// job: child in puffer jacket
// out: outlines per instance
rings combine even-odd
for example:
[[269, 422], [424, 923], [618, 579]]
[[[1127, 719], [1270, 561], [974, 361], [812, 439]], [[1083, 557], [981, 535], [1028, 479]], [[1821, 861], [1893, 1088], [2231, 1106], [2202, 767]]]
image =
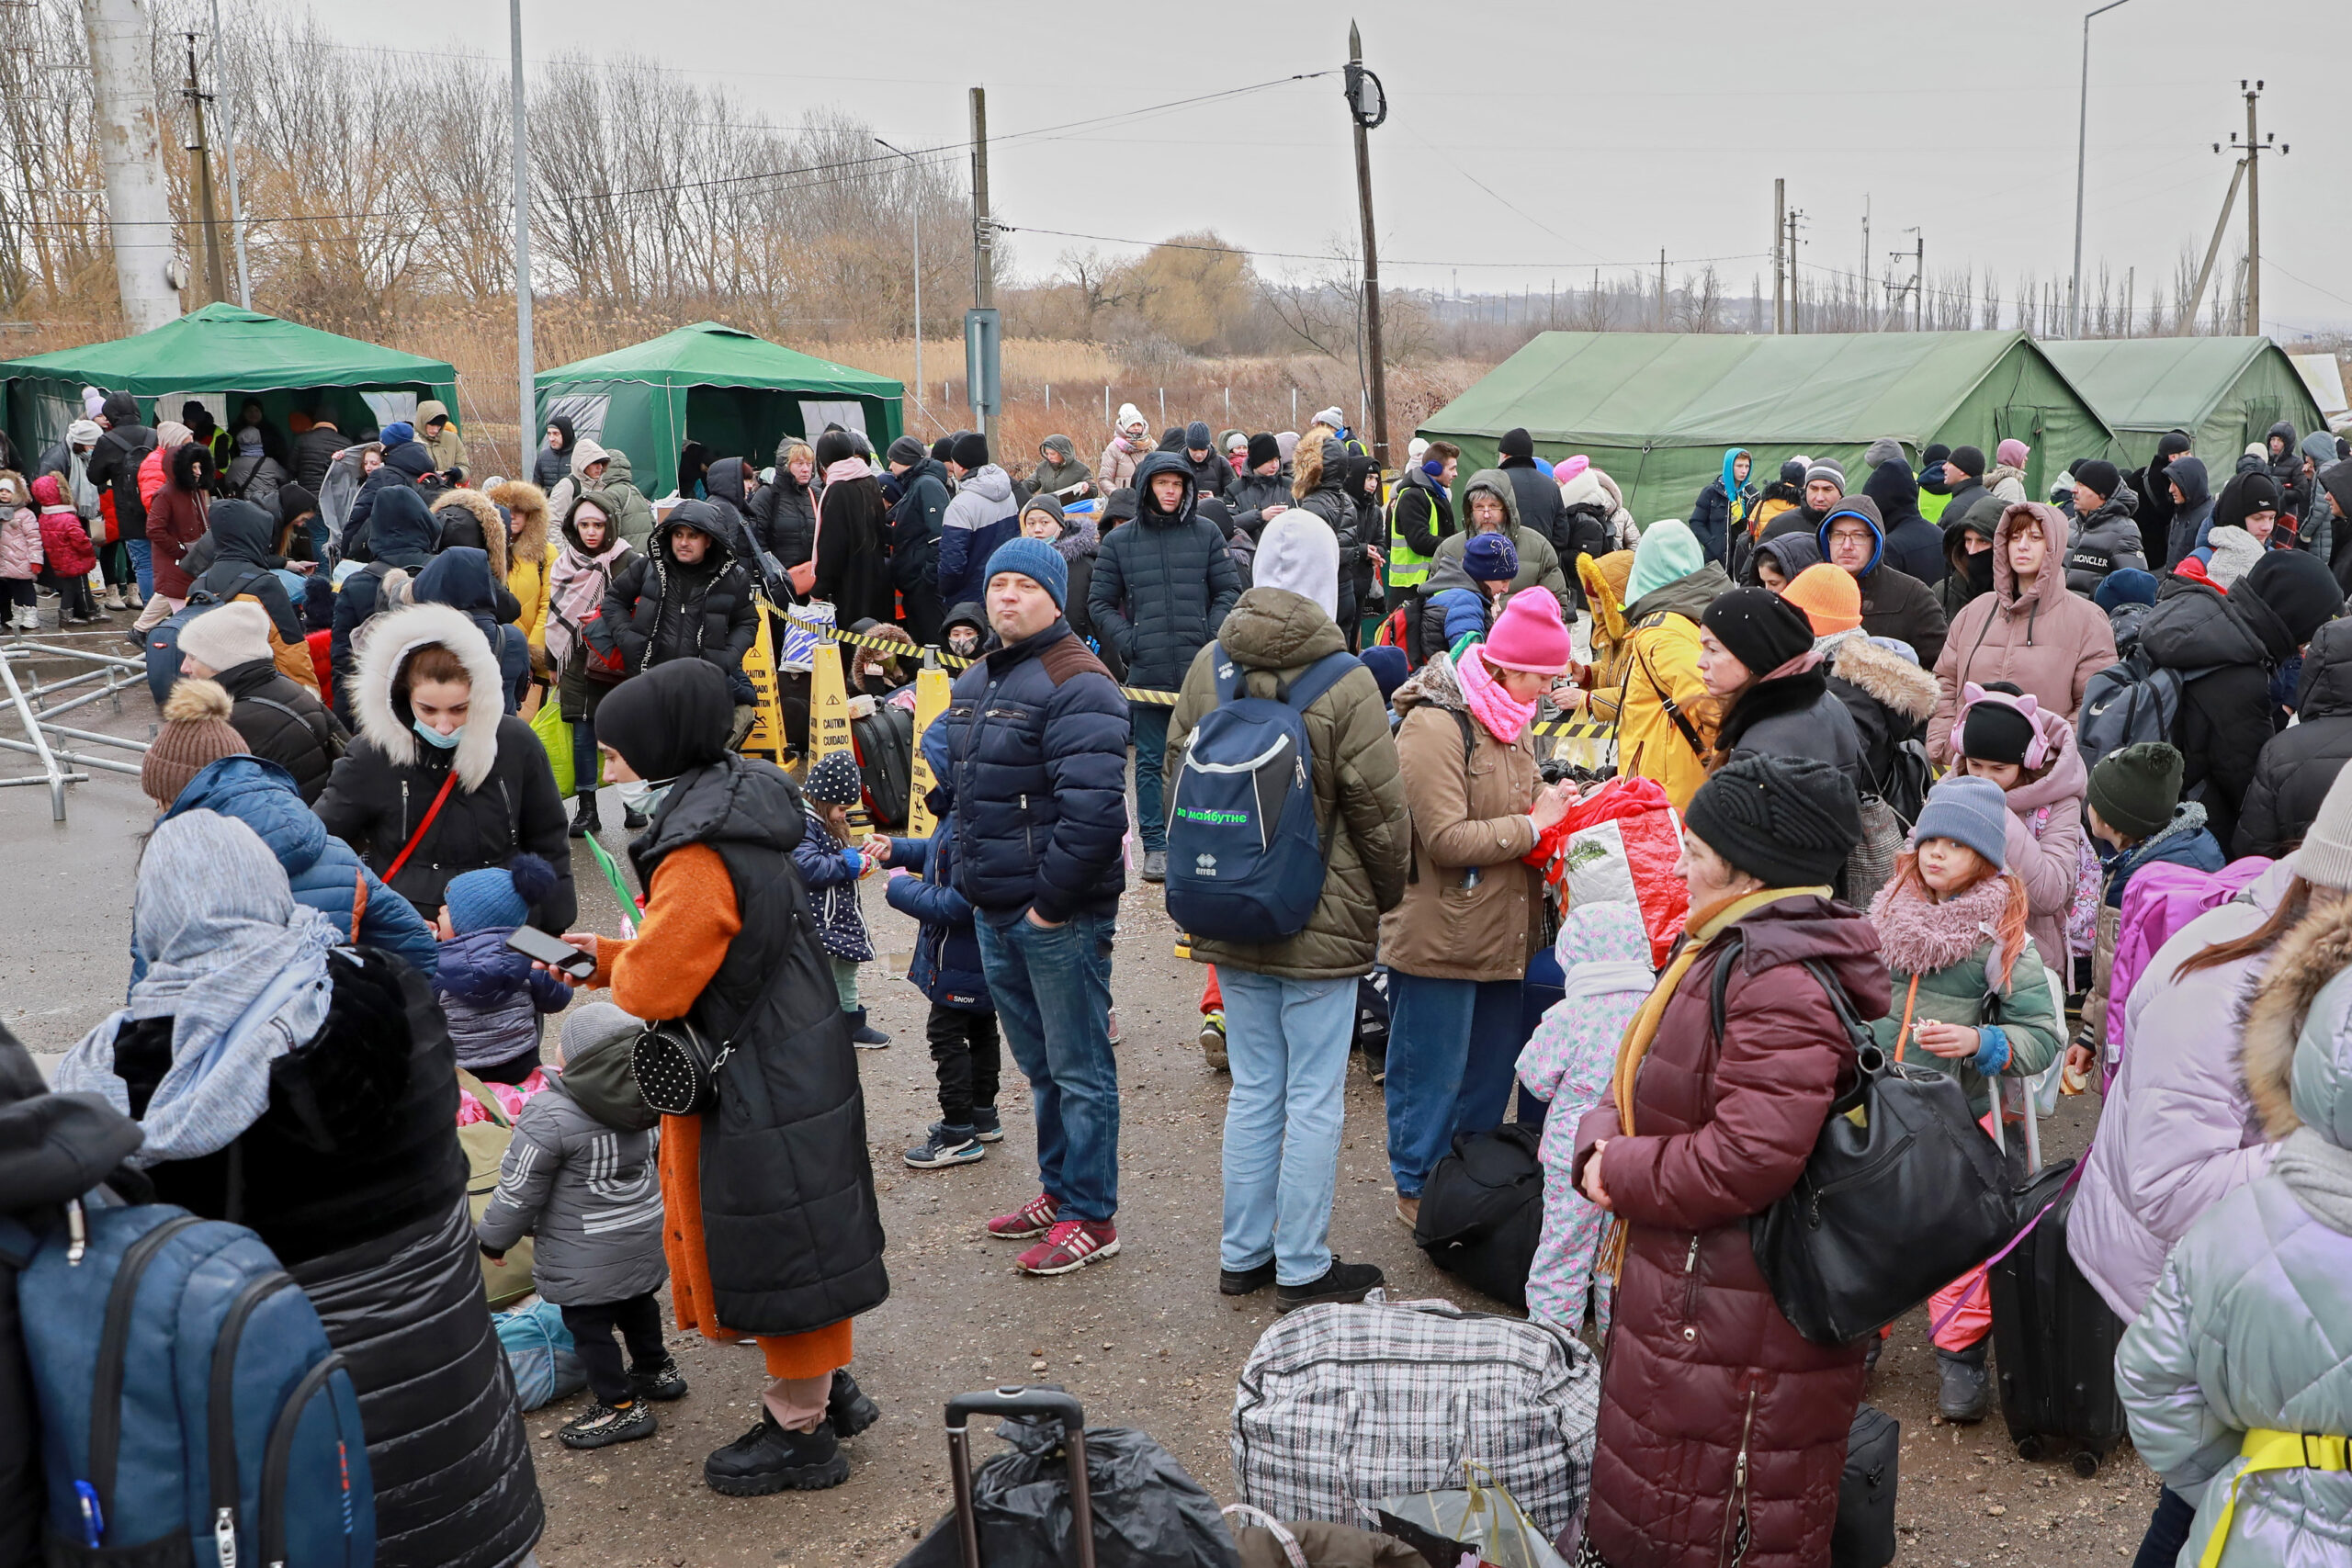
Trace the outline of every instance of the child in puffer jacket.
[[[2031, 1077], [2057, 1058], [2064, 1016], [2028, 931], [2026, 884], [2003, 863], [2018, 829], [1996, 785], [1983, 778], [1953, 775], [1931, 789], [1893, 877], [1873, 900], [1869, 913], [1892, 975], [1894, 1007], [1871, 1026], [1875, 1041], [1890, 1058], [1907, 1061], [1910, 1048], [1921, 1049], [1920, 1063], [1958, 1079], [1980, 1118], [1998, 1113], [1993, 1089], [2003, 1077]], [[1980, 1268], [1931, 1298], [1930, 1319], [1941, 1372], [1939, 1409], [1947, 1421], [1981, 1421], [1990, 1400], [1985, 1364], [1991, 1314]]]
[[539, 856], [522, 852], [504, 868], [488, 868], [462, 874], [448, 883], [436, 927], [442, 942], [435, 985], [456, 1051], [458, 1066], [486, 1082], [514, 1084], [525, 1080], [538, 1064], [541, 1015], [561, 1011], [570, 1002], [572, 988], [552, 971], [535, 967], [531, 959], [506, 944], [506, 939], [529, 919], [530, 910], [555, 885], [554, 869]]
[[863, 799], [862, 775], [854, 753], [844, 750], [829, 753], [811, 766], [802, 786], [807, 826], [792, 854], [811, 897], [820, 927], [820, 940], [831, 961], [842, 1009], [850, 1020], [853, 1043], [863, 1050], [888, 1047], [890, 1037], [868, 1025], [858, 990], [858, 966], [876, 957], [860, 906], [858, 883], [871, 865], [888, 861], [888, 840], [878, 841], [874, 855], [850, 845], [849, 810]]
[[33, 631], [38, 629], [36, 579], [44, 567], [40, 525], [26, 481], [14, 470], [0, 470], [0, 596], [7, 607], [7, 631]]
[[[688, 1388], [663, 1344], [657, 1292], [667, 1278], [662, 1200], [655, 1155], [657, 1114], [645, 1105], [633, 1076], [632, 1045], [643, 1024], [610, 1003], [596, 1000], [566, 1019], [560, 1036], [560, 1073], [523, 1108], [501, 1166], [500, 1183], [476, 1226], [480, 1250], [497, 1262], [526, 1234], [534, 1235], [533, 1283], [540, 1295], [560, 1306], [596, 1403], [558, 1432], [566, 1447], [589, 1450], [654, 1435], [659, 1426], [647, 1402], [680, 1399]], [[614, 1337], [617, 1331], [630, 1356], [626, 1369]]]
[[[938, 1082], [941, 1120], [930, 1127], [925, 1143], [906, 1149], [903, 1158], [911, 1168], [935, 1168], [978, 1161], [1003, 1134], [996, 1100], [1001, 1075], [1001, 1046], [999, 1026], [978, 948], [973, 907], [954, 886], [954, 824], [952, 813], [942, 817], [929, 840], [894, 837], [888, 840], [891, 876], [884, 892], [890, 907], [922, 922], [907, 977], [932, 1001], [926, 1032]], [[934, 725], [930, 734], [944, 737], [944, 729]], [[944, 749], [934, 768], [944, 763]]]
[[2100, 869], [2081, 829], [2082, 807], [2088, 775], [2070, 721], [2006, 682], [1963, 685], [1962, 711], [1954, 725], [1954, 771], [1990, 780], [2001, 788], [2016, 824], [2009, 834], [2006, 866], [2026, 887], [2029, 902], [2029, 931], [2044, 965], [2070, 993], [2076, 990], [2073, 959], [2090, 956], [2095, 938]]
[[40, 525], [42, 549], [60, 600], [58, 614], [60, 629], [94, 621], [99, 616], [87, 578], [96, 566], [96, 555], [86, 526], [66, 497], [55, 473], [44, 473], [32, 481], [31, 493], [40, 509]]
[[1545, 1175], [1543, 1228], [1525, 1291], [1529, 1315], [1579, 1332], [1589, 1303], [1600, 1334], [1607, 1338], [1612, 1287], [1596, 1269], [1607, 1216], [1577, 1190], [1572, 1172], [1577, 1123], [1609, 1094], [1620, 1041], [1656, 981], [1638, 907], [1631, 902], [1589, 902], [1571, 907], [1564, 916], [1555, 950], [1564, 974], [1565, 994], [1547, 1010], [1518, 1058], [1517, 1076], [1527, 1091], [1548, 1103], [1538, 1156]]

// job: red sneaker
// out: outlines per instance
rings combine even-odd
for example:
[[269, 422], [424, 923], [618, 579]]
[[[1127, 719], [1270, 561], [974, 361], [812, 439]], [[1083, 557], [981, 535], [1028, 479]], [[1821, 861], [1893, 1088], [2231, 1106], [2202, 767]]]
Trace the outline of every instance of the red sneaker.
[[1023, 1253], [1016, 1264], [1023, 1272], [1036, 1276], [1056, 1276], [1076, 1271], [1090, 1264], [1117, 1254], [1121, 1246], [1111, 1224], [1069, 1220], [1057, 1222], [1047, 1233], [1046, 1240]]
[[986, 1225], [987, 1234], [995, 1239], [1025, 1240], [1046, 1235], [1055, 1223], [1059, 1201], [1048, 1194], [1042, 1193], [1013, 1213], [990, 1219]]

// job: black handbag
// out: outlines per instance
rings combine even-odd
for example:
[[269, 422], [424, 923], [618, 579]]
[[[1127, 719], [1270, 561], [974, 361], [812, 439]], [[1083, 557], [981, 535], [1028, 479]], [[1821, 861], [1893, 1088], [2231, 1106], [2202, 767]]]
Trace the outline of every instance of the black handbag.
[[[1858, 1080], [1835, 1100], [1805, 1168], [1792, 1189], [1749, 1222], [1752, 1254], [1781, 1312], [1804, 1338], [1825, 1346], [1846, 1343], [1880, 1329], [1991, 1256], [2016, 1232], [2014, 1202], [1999, 1150], [1979, 1127], [1958, 1079], [1935, 1069], [1890, 1060], [1852, 1010], [1842, 986], [1816, 960], [1804, 965], [1822, 985], [1858, 1054]], [[1711, 1018], [1720, 1038], [1724, 1017], [1724, 987], [1733, 954], [1727, 953], [1715, 969]]]
[[757, 997], [738, 1020], [728, 1038], [714, 1047], [703, 1031], [686, 1018], [648, 1022], [632, 1044], [632, 1064], [639, 1094], [649, 1107], [664, 1115], [698, 1115], [716, 1108], [718, 1100], [718, 1073], [733, 1051], [736, 1038], [756, 1014], [789, 965], [779, 961]]

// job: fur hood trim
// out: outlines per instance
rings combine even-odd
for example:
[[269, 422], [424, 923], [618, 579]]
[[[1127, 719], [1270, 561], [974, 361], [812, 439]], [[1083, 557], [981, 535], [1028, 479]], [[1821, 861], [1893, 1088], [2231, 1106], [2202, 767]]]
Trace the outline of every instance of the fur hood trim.
[[2296, 1049], [2312, 1004], [2322, 988], [2352, 961], [2352, 899], [2325, 912], [2307, 916], [2282, 939], [2245, 1006], [2239, 1060], [2251, 1102], [2270, 1141], [2282, 1139], [2303, 1124], [2291, 1101], [2291, 1079]]
[[1992, 875], [1952, 898], [1935, 903], [1898, 880], [1890, 880], [1872, 899], [1869, 914], [1891, 972], [1899, 976], [1928, 976], [1945, 971], [1984, 952], [1988, 987], [1995, 960], [1995, 935], [2008, 897], [2007, 875]]
[[503, 714], [501, 666], [484, 636], [465, 613], [443, 604], [413, 604], [376, 618], [357, 663], [356, 701], [360, 736], [396, 767], [414, 766], [420, 742], [391, 693], [394, 677], [412, 652], [436, 642], [455, 652], [466, 669], [479, 711], [470, 716], [452, 759], [462, 787], [470, 795], [487, 779], [496, 761], [498, 721]]
[[544, 563], [549, 559], [552, 547], [549, 505], [546, 492], [536, 484], [526, 480], [508, 480], [494, 488], [490, 497], [523, 520], [522, 530], [509, 540], [510, 565], [515, 559]]
[[1867, 640], [1858, 636], [1838, 646], [1831, 671], [1896, 714], [1916, 721], [1925, 721], [1931, 716], [1939, 694], [1939, 684], [1933, 673]]
[[1448, 650], [1438, 650], [1392, 694], [1391, 705], [1401, 715], [1416, 705], [1430, 705], [1443, 709], [1468, 711], [1468, 705]]
[[[452, 489], [435, 500], [430, 508], [435, 514], [460, 508], [469, 512], [482, 531], [493, 582], [500, 587], [504, 585], [508, 570], [508, 538], [506, 526], [499, 513], [497, 503], [477, 490]], [[445, 521], [437, 523], [446, 534], [447, 525]]]

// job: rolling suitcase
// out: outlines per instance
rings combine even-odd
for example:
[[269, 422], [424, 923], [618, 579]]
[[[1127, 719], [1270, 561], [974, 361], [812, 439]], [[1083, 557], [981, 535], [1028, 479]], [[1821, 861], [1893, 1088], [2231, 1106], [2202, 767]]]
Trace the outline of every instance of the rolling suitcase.
[[1990, 1265], [1987, 1272], [1997, 1391], [2005, 1423], [2020, 1458], [2032, 1462], [2046, 1454], [2052, 1439], [2075, 1445], [2072, 1464], [2078, 1476], [2092, 1477], [2126, 1432], [2126, 1418], [2113, 1379], [2114, 1358], [2124, 1326], [2075, 1266], [2067, 1248], [2067, 1225], [2078, 1166], [2072, 1160], [2041, 1168], [2033, 1094], [2021, 1094], [2035, 1172], [2017, 1202], [2020, 1219], [2040, 1221]]
[[860, 766], [865, 805], [876, 827], [903, 828], [908, 820], [911, 785], [913, 716], [908, 709], [886, 703], [878, 705], [871, 716], [852, 719], [853, 740]]

